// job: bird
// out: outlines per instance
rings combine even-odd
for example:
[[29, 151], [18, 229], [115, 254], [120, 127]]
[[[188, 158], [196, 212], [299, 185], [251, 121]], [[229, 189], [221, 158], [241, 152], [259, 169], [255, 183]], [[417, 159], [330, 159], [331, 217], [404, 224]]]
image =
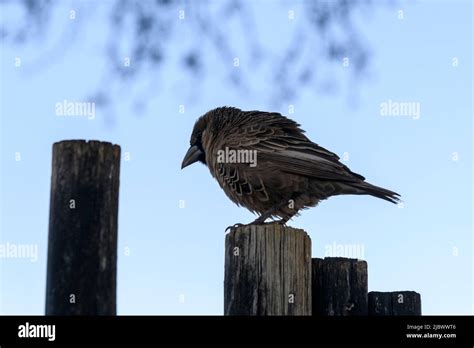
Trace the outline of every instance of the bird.
[[[393, 191], [367, 183], [362, 175], [352, 172], [347, 166], [340, 162], [340, 158], [334, 153], [320, 146], [308, 138], [300, 124], [279, 113], [254, 110], [244, 111], [235, 107], [224, 106], [210, 110], [196, 120], [190, 139], [190, 146], [181, 164], [181, 170], [198, 161], [207, 166], [211, 174], [217, 181], [230, 200], [239, 206], [243, 206], [258, 216], [251, 224], [265, 224], [268, 219], [284, 225], [303, 210], [317, 205], [322, 201], [332, 196], [341, 195], [370, 195], [396, 204], [400, 202], [400, 195]], [[233, 226], [244, 225], [239, 223]]]

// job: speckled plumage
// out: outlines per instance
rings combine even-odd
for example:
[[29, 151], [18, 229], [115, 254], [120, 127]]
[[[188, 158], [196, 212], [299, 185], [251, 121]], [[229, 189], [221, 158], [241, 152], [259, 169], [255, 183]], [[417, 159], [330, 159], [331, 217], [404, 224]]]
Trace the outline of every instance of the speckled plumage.
[[[400, 199], [397, 193], [366, 183], [364, 177], [351, 171], [348, 167], [341, 163], [337, 155], [310, 141], [305, 135], [299, 124], [277, 113], [257, 111], [243, 111], [237, 108], [221, 107], [210, 111], [199, 118], [195, 124], [190, 141], [191, 147], [183, 161], [182, 168], [197, 161], [206, 164], [213, 176], [230, 199], [239, 206], [243, 206], [261, 216], [253, 223], [262, 223], [268, 218], [281, 218], [281, 222], [285, 223], [302, 209], [314, 206], [328, 197], [343, 194], [368, 194], [395, 203]], [[254, 167], [247, 163], [237, 163], [219, 162], [219, 151], [224, 149], [254, 151], [257, 160]]]

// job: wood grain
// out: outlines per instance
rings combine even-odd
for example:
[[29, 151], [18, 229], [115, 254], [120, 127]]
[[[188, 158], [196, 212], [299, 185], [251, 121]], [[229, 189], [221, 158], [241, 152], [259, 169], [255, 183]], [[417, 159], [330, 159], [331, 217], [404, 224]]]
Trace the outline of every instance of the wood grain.
[[116, 274], [117, 252], [117, 228], [120, 166], [120, 147], [106, 142], [77, 140], [57, 142], [53, 146], [53, 157], [51, 186], [46, 297], [46, 315], [116, 315]]
[[414, 291], [379, 292], [373, 291], [368, 294], [369, 315], [374, 316], [387, 316], [410, 315], [415, 315], [419, 316], [422, 314], [421, 307], [421, 295]]
[[249, 225], [237, 228], [226, 235], [225, 250], [224, 308], [224, 315], [311, 315], [311, 239], [305, 231], [275, 224]]
[[312, 289], [313, 309], [312, 311], [314, 316], [359, 316], [367, 315], [367, 293], [368, 289], [367, 268], [367, 262], [361, 260], [337, 257], [327, 257], [323, 259], [317, 258], [312, 258]]

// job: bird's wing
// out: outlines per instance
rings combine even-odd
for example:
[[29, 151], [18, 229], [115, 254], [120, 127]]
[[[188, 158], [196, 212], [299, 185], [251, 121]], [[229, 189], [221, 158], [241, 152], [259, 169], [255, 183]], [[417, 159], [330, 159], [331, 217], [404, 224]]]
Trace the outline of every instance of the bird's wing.
[[304, 134], [297, 123], [277, 113], [250, 112], [253, 121], [243, 123], [238, 127], [238, 131], [226, 137], [226, 145], [230, 148], [257, 150], [257, 161], [272, 165], [276, 169], [281, 171], [319, 179], [336, 180], [351, 182], [360, 182], [364, 177], [351, 171], [348, 167], [341, 163], [338, 156], [308, 139]]

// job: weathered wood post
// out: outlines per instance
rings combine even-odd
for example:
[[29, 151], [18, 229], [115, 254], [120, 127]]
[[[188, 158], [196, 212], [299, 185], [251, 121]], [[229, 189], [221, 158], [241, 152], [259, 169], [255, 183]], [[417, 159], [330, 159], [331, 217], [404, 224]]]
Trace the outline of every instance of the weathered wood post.
[[120, 161], [120, 147], [107, 142], [76, 140], [58, 142], [53, 145], [53, 154], [48, 247], [46, 298], [46, 315], [116, 315], [116, 279], [118, 206]]
[[311, 239], [305, 231], [275, 224], [251, 225], [236, 228], [226, 235], [225, 248], [224, 310], [224, 315], [311, 315]]
[[373, 291], [368, 294], [368, 314], [372, 316], [386, 316], [409, 315], [419, 316], [422, 314], [421, 307], [421, 298], [420, 294], [414, 291], [379, 292]]
[[362, 316], [367, 315], [367, 298], [368, 286], [367, 265], [366, 261], [354, 259], [335, 257], [327, 257], [323, 259], [317, 258], [312, 258], [312, 312], [314, 316]]

